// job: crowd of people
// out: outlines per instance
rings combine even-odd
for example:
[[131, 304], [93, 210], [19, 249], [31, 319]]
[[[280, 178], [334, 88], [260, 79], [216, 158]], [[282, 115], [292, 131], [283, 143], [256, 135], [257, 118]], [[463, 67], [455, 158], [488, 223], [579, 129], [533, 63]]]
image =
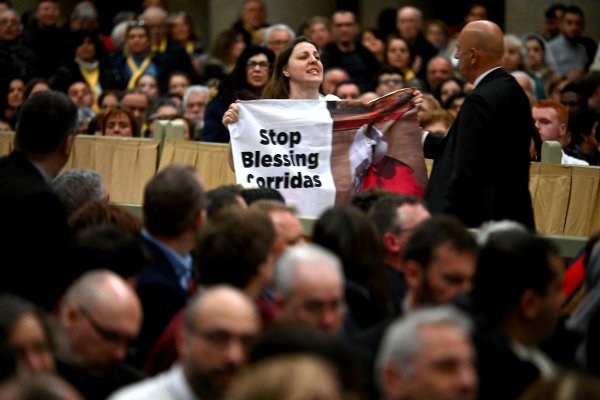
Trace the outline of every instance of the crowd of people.
[[[79, 1], [63, 28], [57, 0], [39, 0], [36, 9], [20, 17], [8, 1], [0, 1], [0, 83], [3, 123], [15, 132], [14, 152], [0, 159], [0, 249], [4, 271], [0, 284], [0, 398], [10, 400], [37, 398], [134, 400], [139, 399], [518, 399], [522, 400], [600, 398], [600, 302], [598, 298], [599, 234], [591, 237], [581, 256], [583, 271], [578, 275], [550, 241], [536, 235], [528, 185], [530, 161], [539, 160], [542, 141], [559, 141], [565, 164], [599, 165], [597, 128], [600, 117], [600, 72], [595, 42], [583, 35], [584, 14], [577, 6], [551, 6], [541, 31], [518, 37], [502, 32], [480, 4], [472, 5], [455, 37], [443, 21], [426, 19], [418, 8], [409, 5], [393, 11], [396, 24], [361, 29], [353, 11], [338, 9], [329, 17], [313, 16], [296, 32], [284, 23], [268, 24], [262, 0], [245, 0], [239, 21], [217, 36], [209, 51], [193, 28], [193, 20], [183, 12], [168, 13], [162, 1], [147, 1], [141, 13], [117, 13], [111, 35], [100, 35], [94, 2]], [[370, 100], [404, 87], [418, 87], [412, 102], [417, 109], [424, 154], [435, 161], [423, 198], [373, 188], [355, 193], [350, 202], [326, 209], [307, 233], [296, 211], [277, 190], [229, 185], [207, 191], [194, 168], [175, 164], [159, 171], [145, 186], [141, 218], [112, 203], [97, 171], [74, 169], [62, 172], [77, 134], [151, 136], [154, 120], [184, 120], [187, 140], [229, 142], [228, 126], [238, 120], [237, 100], [269, 99]]]

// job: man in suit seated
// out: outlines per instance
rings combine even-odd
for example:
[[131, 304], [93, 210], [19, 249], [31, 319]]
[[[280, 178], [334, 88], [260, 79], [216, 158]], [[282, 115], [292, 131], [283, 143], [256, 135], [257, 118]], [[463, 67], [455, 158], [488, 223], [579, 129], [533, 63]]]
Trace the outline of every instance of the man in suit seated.
[[53, 308], [57, 299], [68, 285], [68, 273], [65, 269], [68, 238], [67, 215], [63, 205], [51, 187], [51, 181], [65, 165], [74, 142], [78, 108], [62, 93], [47, 91], [33, 96], [24, 104], [20, 112], [15, 138], [15, 149], [11, 154], [0, 159], [0, 208], [2, 215], [0, 234], [0, 250], [4, 272], [0, 282], [0, 292], [7, 291], [23, 297], [49, 310]]

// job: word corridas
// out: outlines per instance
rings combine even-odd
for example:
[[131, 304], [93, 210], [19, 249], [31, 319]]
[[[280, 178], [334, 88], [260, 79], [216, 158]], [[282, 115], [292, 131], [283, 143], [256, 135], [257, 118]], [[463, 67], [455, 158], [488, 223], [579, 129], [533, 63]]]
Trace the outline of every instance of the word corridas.
[[260, 139], [259, 144], [268, 148], [273, 147], [278, 150], [287, 147], [287, 152], [264, 152], [260, 150], [241, 152], [242, 163], [244, 168], [278, 168], [277, 175], [271, 176], [257, 177], [253, 174], [247, 174], [247, 182], [262, 187], [268, 187], [277, 189], [292, 188], [303, 188], [322, 187], [320, 176], [298, 172], [286, 171], [286, 168], [298, 167], [313, 170], [319, 166], [319, 154], [315, 152], [308, 153], [295, 151], [294, 147], [302, 144], [302, 135], [300, 131], [284, 132], [276, 132], [272, 129], [259, 129], [259, 135]]

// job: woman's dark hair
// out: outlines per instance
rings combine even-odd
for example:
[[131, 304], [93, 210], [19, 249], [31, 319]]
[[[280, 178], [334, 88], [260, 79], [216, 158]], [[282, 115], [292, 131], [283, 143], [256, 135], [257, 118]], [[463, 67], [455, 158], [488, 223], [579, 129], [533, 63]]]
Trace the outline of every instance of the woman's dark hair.
[[[254, 88], [248, 83], [247, 78], [246, 65], [249, 59], [254, 56], [259, 54], [263, 54], [266, 56], [269, 63], [269, 74], [271, 74], [273, 70], [273, 66], [275, 58], [275, 54], [268, 48], [257, 46], [252, 46], [245, 49], [241, 54], [234, 68], [231, 73], [223, 82], [219, 90], [218, 98], [222, 99], [229, 103], [233, 102], [239, 98], [238, 92], [244, 89], [254, 93], [256, 97], [260, 97], [260, 92], [256, 93], [256, 88]], [[241, 99], [245, 101], [250, 99]]]
[[24, 92], [23, 96], [24, 98], [24, 102], [29, 98], [33, 89], [38, 83], [42, 83], [48, 85], [46, 86], [51, 87], [50, 83], [46, 79], [38, 77], [34, 77], [28, 81], [24, 88]]
[[74, 59], [77, 47], [84, 43], [85, 39], [89, 39], [95, 48], [95, 57], [97, 60], [102, 59], [105, 55], [105, 49], [103, 45], [99, 39], [97, 32], [90, 30], [81, 30], [73, 32], [69, 36], [69, 53]]
[[383, 251], [375, 225], [369, 219], [365, 213], [351, 205], [343, 205], [331, 208], [324, 212], [315, 223], [312, 241], [330, 250], [339, 257], [343, 265], [344, 275], [348, 281], [366, 287], [371, 297], [388, 314], [391, 310], [391, 305], [389, 289], [382, 259]]
[[462, 89], [466, 81], [455, 77], [450, 77], [441, 81], [437, 88], [435, 90], [433, 94], [436, 99], [441, 102], [441, 92], [443, 85], [450, 81], [452, 81], [456, 82], [461, 89], [461, 94], [463, 91]]
[[319, 51], [317, 45], [312, 41], [304, 36], [299, 36], [287, 45], [279, 54], [276, 59], [274, 68], [271, 74], [271, 76], [263, 92], [263, 98], [272, 99], [289, 99], [290, 89], [289, 78], [283, 75], [283, 69], [288, 63], [295, 46], [300, 43], [306, 42], [312, 45]]
[[386, 65], [390, 65], [388, 61], [387, 54], [388, 49], [392, 40], [401, 40], [405, 43], [409, 53], [409, 58], [407, 68], [411, 69], [412, 64], [414, 60], [414, 55], [412, 50], [409, 44], [405, 39], [400, 36], [396, 34], [394, 35], [389, 35], [385, 41], [384, 60], [384, 61]]
[[228, 29], [219, 33], [214, 42], [211, 52], [212, 56], [226, 64], [230, 63], [231, 59], [231, 50], [234, 44], [238, 38], [242, 36], [237, 30], [232, 29]]

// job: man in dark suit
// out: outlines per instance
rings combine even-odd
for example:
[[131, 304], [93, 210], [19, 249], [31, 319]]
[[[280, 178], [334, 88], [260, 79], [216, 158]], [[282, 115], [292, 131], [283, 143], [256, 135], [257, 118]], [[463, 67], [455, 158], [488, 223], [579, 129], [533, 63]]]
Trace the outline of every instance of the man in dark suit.
[[458, 37], [456, 57], [459, 61], [459, 71], [467, 80], [475, 85], [473, 92], [466, 98], [448, 134], [443, 138], [428, 134], [424, 144], [425, 156], [435, 161], [425, 196], [429, 209], [433, 213], [449, 213], [457, 216], [467, 225], [473, 227], [489, 220], [511, 219], [522, 223], [530, 229], [534, 229], [533, 212], [528, 188], [530, 159], [529, 149], [534, 129], [528, 99], [513, 77], [500, 67], [503, 50], [503, 33], [497, 25], [489, 21], [476, 21], [466, 25]]
[[67, 161], [74, 141], [78, 108], [62, 93], [49, 91], [36, 94], [25, 103], [20, 113], [15, 138], [15, 149], [11, 154], [0, 159], [0, 266], [2, 275], [0, 279], [0, 292], [8, 291], [28, 299], [48, 310], [54, 307], [56, 301], [68, 284], [68, 275], [64, 268], [68, 238], [67, 216], [64, 207], [52, 188], [50, 183]]
[[155, 342], [175, 314], [186, 305], [195, 276], [191, 252], [195, 248], [196, 237], [205, 218], [206, 199], [200, 180], [193, 168], [174, 165], [159, 172], [146, 186], [143, 207], [145, 228], [142, 232], [142, 241], [148, 250], [151, 257], [151, 264], [140, 273], [136, 289], [143, 307], [144, 317], [138, 345], [138, 356], [133, 362], [142, 365]]

